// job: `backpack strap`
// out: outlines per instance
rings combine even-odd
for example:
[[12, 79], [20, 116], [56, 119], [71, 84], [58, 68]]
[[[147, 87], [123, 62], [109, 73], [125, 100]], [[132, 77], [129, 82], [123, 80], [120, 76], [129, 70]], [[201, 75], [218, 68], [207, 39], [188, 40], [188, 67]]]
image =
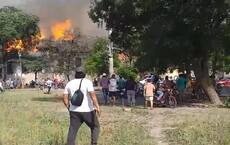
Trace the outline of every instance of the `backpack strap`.
[[81, 79], [79, 87], [79, 91], [81, 89], [81, 85], [84, 78], [82, 79]]

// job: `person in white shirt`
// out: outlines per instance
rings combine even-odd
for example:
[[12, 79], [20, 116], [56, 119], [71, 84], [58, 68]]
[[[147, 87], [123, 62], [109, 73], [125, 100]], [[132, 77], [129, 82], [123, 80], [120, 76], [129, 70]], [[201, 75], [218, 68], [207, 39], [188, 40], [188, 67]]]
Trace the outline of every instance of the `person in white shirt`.
[[[67, 145], [75, 145], [76, 136], [79, 129], [82, 123], [86, 123], [86, 124], [91, 130], [91, 145], [97, 145], [97, 142], [99, 134], [99, 130], [100, 126], [99, 124], [98, 117], [96, 116], [100, 115], [100, 109], [97, 98], [96, 94], [94, 91], [93, 85], [92, 81], [89, 80], [85, 78], [85, 74], [81, 71], [76, 71], [75, 77], [76, 78], [67, 83], [67, 84], [65, 88], [63, 101], [70, 113], [70, 123], [68, 135], [67, 140]], [[83, 101], [81, 105], [82, 106], [73, 106], [69, 100], [69, 97], [73, 96], [74, 92], [78, 90], [80, 85], [80, 81], [81, 83], [82, 81], [80, 89], [84, 95]]]
[[116, 74], [113, 74], [109, 81], [109, 90], [110, 104], [114, 106], [116, 101], [117, 91], [117, 81], [115, 75]]
[[3, 92], [4, 90], [2, 81], [0, 79], [0, 91]]
[[46, 82], [46, 85], [48, 89], [47, 94], [51, 94], [50, 93], [52, 87], [53, 81], [48, 78]]

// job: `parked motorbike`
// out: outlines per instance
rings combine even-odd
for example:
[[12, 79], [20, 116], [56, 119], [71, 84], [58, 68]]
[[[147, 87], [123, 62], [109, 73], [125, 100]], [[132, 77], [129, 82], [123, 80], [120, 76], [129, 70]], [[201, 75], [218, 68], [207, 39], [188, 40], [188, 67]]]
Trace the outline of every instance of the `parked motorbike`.
[[154, 98], [154, 102], [158, 105], [163, 106], [175, 108], [177, 106], [176, 93], [174, 90], [167, 90], [163, 91], [157, 91]]

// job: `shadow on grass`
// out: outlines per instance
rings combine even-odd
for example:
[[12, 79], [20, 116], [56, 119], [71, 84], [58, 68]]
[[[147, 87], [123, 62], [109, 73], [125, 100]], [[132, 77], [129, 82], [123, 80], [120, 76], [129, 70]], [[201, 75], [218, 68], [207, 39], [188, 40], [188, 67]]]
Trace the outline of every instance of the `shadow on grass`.
[[34, 101], [47, 102], [61, 102], [62, 100], [62, 98], [60, 97], [41, 97], [39, 98], [33, 98], [30, 100]]

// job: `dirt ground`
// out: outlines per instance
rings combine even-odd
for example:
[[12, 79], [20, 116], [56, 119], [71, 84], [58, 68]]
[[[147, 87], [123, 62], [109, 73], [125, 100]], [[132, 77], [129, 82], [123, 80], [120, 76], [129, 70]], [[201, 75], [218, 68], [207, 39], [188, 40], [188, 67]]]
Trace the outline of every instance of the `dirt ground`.
[[207, 107], [204, 108], [200, 107], [188, 107], [184, 106], [186, 107], [180, 107], [172, 109], [170, 108], [156, 108], [153, 110], [148, 110], [151, 115], [151, 119], [149, 123], [149, 126], [151, 134], [154, 138], [158, 145], [168, 145], [167, 140], [167, 138], [164, 133], [167, 130], [174, 129], [173, 126], [180, 124], [184, 122], [192, 119], [196, 120], [200, 120], [203, 118], [213, 118], [218, 117], [222, 117], [218, 115], [221, 113], [228, 115], [230, 115], [230, 110], [228, 109], [221, 108]]

